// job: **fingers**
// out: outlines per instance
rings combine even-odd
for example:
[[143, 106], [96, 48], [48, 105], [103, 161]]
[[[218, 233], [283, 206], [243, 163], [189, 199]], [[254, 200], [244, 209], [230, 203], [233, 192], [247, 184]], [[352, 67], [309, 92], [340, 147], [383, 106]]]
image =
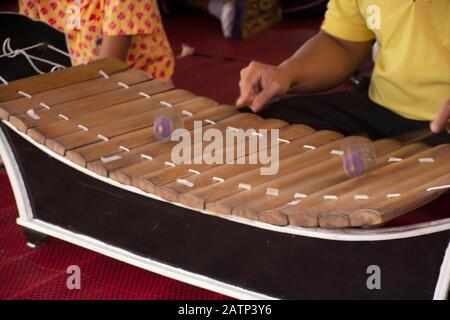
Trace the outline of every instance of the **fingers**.
[[441, 108], [439, 112], [437, 117], [431, 122], [430, 127], [431, 131], [435, 132], [433, 133], [438, 133], [446, 128], [447, 128], [447, 132], [449, 132], [450, 133], [449, 121], [450, 115], [450, 100], [448, 100]]
[[239, 84], [240, 90], [240, 96], [236, 103], [239, 106], [250, 105], [253, 101], [254, 97], [257, 95], [259, 87], [260, 87], [259, 83], [260, 81], [259, 77], [259, 73], [257, 69], [257, 63], [253, 62], [247, 67], [241, 71], [241, 79]]
[[251, 105], [251, 109], [255, 112], [257, 112], [261, 110], [278, 92], [280, 88], [278, 83], [274, 81], [271, 81], [267, 87], [263, 90], [253, 99], [253, 103]]
[[290, 84], [288, 77], [278, 67], [255, 62], [251, 62], [249, 66], [241, 71], [241, 80], [239, 84], [240, 88], [240, 96], [237, 100], [237, 105], [240, 106], [248, 105], [255, 112], [260, 111], [263, 107], [266, 104], [274, 97], [280, 94], [282, 94], [288, 91]]
[[240, 96], [237, 101], [236, 104], [239, 106], [243, 106], [252, 104], [254, 98], [258, 93], [257, 88], [249, 81], [241, 80], [240, 85], [239, 83], [240, 89]]

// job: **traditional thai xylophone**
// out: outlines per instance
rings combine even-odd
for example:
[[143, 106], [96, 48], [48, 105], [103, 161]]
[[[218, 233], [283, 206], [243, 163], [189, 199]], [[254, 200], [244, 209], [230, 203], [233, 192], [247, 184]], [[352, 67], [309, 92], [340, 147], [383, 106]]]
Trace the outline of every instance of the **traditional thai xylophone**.
[[[421, 143], [403, 144], [395, 139], [384, 139], [371, 143], [370, 149], [357, 147], [363, 137], [344, 138], [340, 133], [325, 130], [319, 131], [304, 125], [291, 125], [278, 119], [266, 119], [174, 87], [171, 83], [152, 79], [139, 70], [126, 70], [123, 64], [112, 58], [8, 83], [0, 87], [0, 116], [2, 120], [2, 154], [12, 182], [21, 215], [18, 221], [25, 228], [59, 237], [146, 268], [238, 297], [343, 297], [334, 289], [327, 293], [315, 291], [309, 295], [296, 289], [299, 283], [309, 283], [316, 269], [297, 274], [298, 263], [308, 251], [304, 245], [317, 246], [331, 254], [328, 246], [330, 242], [348, 249], [335, 249], [348, 258], [344, 273], [354, 278], [355, 267], [369, 263], [367, 254], [376, 252], [380, 262], [399, 264], [388, 259], [399, 252], [407, 264], [420, 252], [429, 253], [430, 248], [419, 243], [420, 235], [429, 234], [426, 243], [433, 243], [432, 253], [440, 260], [449, 238], [450, 222], [446, 219], [423, 226], [369, 230], [348, 228], [380, 226], [399, 216], [434, 200], [450, 188], [450, 144], [431, 147]], [[173, 163], [172, 152], [179, 142], [168, 138], [175, 128], [183, 128], [186, 132], [195, 134], [198, 124], [225, 136], [250, 130], [245, 140], [268, 141], [271, 132], [277, 132], [276, 139], [257, 150], [268, 155], [277, 149], [276, 174], [261, 174], [267, 163], [249, 161], [255, 157], [249, 143], [243, 145], [234, 140], [217, 153], [232, 154], [224, 163], [204, 163], [194, 154], [191, 163]], [[440, 263], [428, 266], [430, 259], [414, 263], [418, 269], [430, 271], [431, 284], [418, 281], [416, 292], [426, 292], [430, 298], [438, 277]], [[135, 256], [132, 252], [215, 280], [207, 280], [173, 270]], [[242, 269], [249, 267], [231, 263], [233, 253], [241, 263], [251, 256], [256, 265], [249, 269], [258, 270], [254, 277]], [[412, 251], [390, 246], [390, 241], [375, 240], [411, 238]], [[438, 298], [447, 291], [448, 281], [440, 275]], [[366, 296], [377, 294], [358, 289], [345, 297]], [[397, 282], [387, 296], [395, 296], [401, 283]], [[339, 277], [329, 286], [343, 286]], [[383, 255], [381, 247], [390, 249], [391, 254]], [[322, 230], [317, 228], [346, 228], [342, 230]], [[192, 149], [199, 147], [197, 142], [192, 142]], [[199, 252], [205, 253], [205, 259], [199, 258]], [[408, 296], [408, 289], [400, 294]]]
[[[133, 70], [118, 71], [112, 63], [94, 75], [88, 66], [76, 73], [87, 81], [72, 84], [69, 77], [61, 78], [43, 92], [32, 93], [26, 80], [11, 85], [15, 90], [5, 90], [1, 97], [0, 116], [13, 126], [50, 150], [97, 174], [108, 177], [126, 185], [131, 185], [170, 201], [219, 214], [232, 214], [277, 225], [332, 228], [379, 225], [399, 215], [433, 200], [450, 187], [450, 145], [443, 145], [432, 148], [422, 144], [403, 145], [394, 140], [387, 139], [374, 142], [372, 151], [365, 147], [364, 138], [344, 138], [339, 133], [328, 131], [316, 131], [303, 125], [291, 125], [278, 119], [263, 119], [254, 114], [242, 113], [230, 106], [221, 106], [205, 97], [198, 97], [187, 91], [173, 88], [172, 84], [157, 80], [150, 81], [144, 72]], [[169, 136], [174, 122], [178, 121], [174, 114], [184, 117], [184, 128], [193, 130], [194, 121], [201, 120], [207, 126], [224, 132], [231, 129], [279, 129], [279, 172], [273, 175], [261, 175], [258, 164], [211, 164], [186, 164], [176, 165], [171, 162], [171, 151], [177, 142], [163, 143], [157, 138]], [[357, 179], [348, 179], [346, 175], [359, 176], [377, 162], [378, 169]], [[50, 81], [52, 74], [39, 79], [43, 85]], [[173, 116], [160, 116], [165, 110]], [[389, 177], [389, 184], [384, 180], [382, 176]], [[342, 156], [346, 159], [342, 170]]]

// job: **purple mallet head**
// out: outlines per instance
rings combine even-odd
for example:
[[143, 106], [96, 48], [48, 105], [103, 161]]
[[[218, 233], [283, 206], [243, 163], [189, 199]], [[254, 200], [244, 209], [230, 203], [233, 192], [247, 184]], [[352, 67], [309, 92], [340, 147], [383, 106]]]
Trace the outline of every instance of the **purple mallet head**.
[[346, 175], [351, 178], [355, 178], [361, 176], [370, 171], [376, 167], [376, 156], [373, 147], [372, 141], [364, 137], [354, 136], [343, 139], [342, 144], [342, 150], [344, 151], [343, 158], [343, 168]]
[[173, 126], [172, 121], [168, 118], [164, 116], [160, 116], [155, 119], [154, 124], [154, 132], [157, 137], [161, 139], [164, 139], [170, 136], [173, 130]]

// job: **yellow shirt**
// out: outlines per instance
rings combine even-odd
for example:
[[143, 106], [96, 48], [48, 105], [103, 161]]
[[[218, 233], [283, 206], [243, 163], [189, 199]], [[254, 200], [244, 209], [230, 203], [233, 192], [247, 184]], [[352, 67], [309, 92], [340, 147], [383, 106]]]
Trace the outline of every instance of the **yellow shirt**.
[[407, 118], [418, 120], [432, 120], [437, 114], [440, 106], [450, 98], [450, 0], [330, 0], [324, 22], [322, 26], [322, 30], [338, 38], [351, 41], [367, 41], [376, 38], [380, 46], [379, 52], [376, 58], [369, 91], [370, 98], [377, 103]]
[[74, 65], [95, 59], [98, 55], [103, 36], [131, 35], [131, 42], [126, 63], [131, 67], [142, 69], [150, 74], [155, 78], [170, 78], [174, 70], [174, 59], [172, 51], [164, 30], [156, 0], [144, 1], [123, 0], [19, 0], [21, 13], [35, 19], [43, 21], [66, 34], [69, 48]]

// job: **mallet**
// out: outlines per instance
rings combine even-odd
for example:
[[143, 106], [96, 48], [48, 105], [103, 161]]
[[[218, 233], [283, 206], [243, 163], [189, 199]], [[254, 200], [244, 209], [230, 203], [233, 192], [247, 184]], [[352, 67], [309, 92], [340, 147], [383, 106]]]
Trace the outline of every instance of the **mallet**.
[[[376, 155], [373, 146], [373, 142], [367, 138], [359, 136], [353, 136], [342, 139], [342, 148], [343, 154], [342, 158], [344, 171], [348, 177], [353, 178], [361, 176], [370, 171], [376, 169]], [[409, 132], [392, 138], [404, 144], [408, 144], [424, 140], [436, 134], [429, 129], [423, 129], [421, 130]], [[448, 128], [450, 128], [450, 121]]]

